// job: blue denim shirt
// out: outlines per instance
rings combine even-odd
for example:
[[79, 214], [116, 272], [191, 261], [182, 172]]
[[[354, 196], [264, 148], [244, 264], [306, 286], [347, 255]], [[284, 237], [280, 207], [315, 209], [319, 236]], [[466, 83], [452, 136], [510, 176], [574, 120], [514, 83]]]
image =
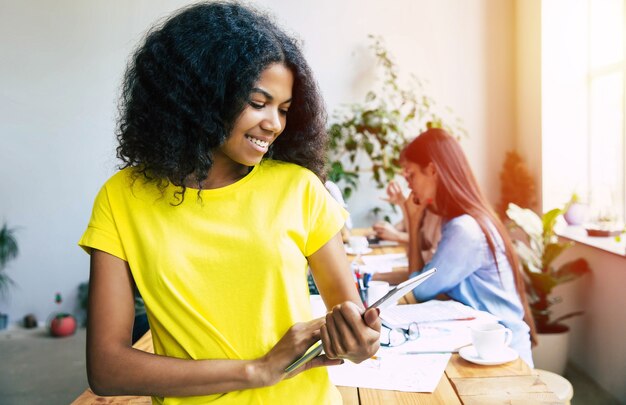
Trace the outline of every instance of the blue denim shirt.
[[450, 220], [442, 226], [442, 237], [432, 259], [421, 271], [436, 267], [438, 272], [412, 291], [418, 302], [432, 299], [442, 292], [451, 298], [475, 309], [488, 312], [499, 318], [501, 323], [514, 332], [511, 346], [529, 366], [533, 367], [529, 327], [523, 319], [524, 311], [516, 289], [511, 267], [504, 252], [503, 241], [492, 226], [497, 245], [496, 254], [499, 272], [485, 236], [475, 219], [468, 215], [461, 215]]

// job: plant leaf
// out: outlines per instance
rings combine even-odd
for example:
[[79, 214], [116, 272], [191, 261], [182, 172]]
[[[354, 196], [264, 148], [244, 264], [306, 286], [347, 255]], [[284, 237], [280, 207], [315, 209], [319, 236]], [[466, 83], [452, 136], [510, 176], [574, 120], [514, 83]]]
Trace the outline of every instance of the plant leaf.
[[525, 232], [530, 239], [535, 239], [542, 240], [543, 226], [541, 218], [531, 210], [526, 208], [522, 208], [513, 203], [510, 203], [506, 212], [508, 217], [520, 228]]
[[553, 260], [558, 257], [561, 253], [572, 246], [573, 246], [573, 242], [557, 242], [555, 243], [549, 243], [545, 246], [543, 255], [542, 266], [544, 269], [548, 269]]
[[517, 240], [513, 242], [519, 258], [521, 263], [527, 270], [531, 272], [538, 273], [542, 272], [541, 262], [541, 258], [537, 254], [537, 252], [524, 243]]
[[562, 209], [556, 208], [545, 213], [542, 217], [542, 224], [543, 234], [544, 238], [548, 238], [555, 234], [553, 229], [557, 218], [563, 213]]
[[584, 311], [576, 311], [561, 316], [551, 321], [550, 320], [550, 324], [557, 324], [567, 319], [584, 314]]
[[583, 257], [575, 260], [568, 262], [559, 267], [554, 273], [555, 278], [559, 284], [571, 281], [584, 275], [590, 273], [591, 270], [587, 261]]
[[15, 233], [15, 229], [8, 228], [7, 224], [5, 223], [0, 230], [0, 270], [1, 272], [9, 261], [16, 258], [19, 252], [19, 251], [16, 239], [14, 235]]
[[540, 272], [539, 273], [531, 272], [526, 273], [529, 277], [532, 287], [537, 291], [538, 295], [542, 295], [546, 296], [550, 294], [552, 290], [558, 283], [556, 279], [552, 275]]

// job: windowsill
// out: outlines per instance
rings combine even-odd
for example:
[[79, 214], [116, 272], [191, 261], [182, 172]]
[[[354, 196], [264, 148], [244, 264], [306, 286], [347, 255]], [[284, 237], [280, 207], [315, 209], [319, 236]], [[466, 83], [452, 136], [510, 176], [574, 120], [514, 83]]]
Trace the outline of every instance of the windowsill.
[[619, 243], [613, 236], [603, 237], [590, 237], [583, 226], [575, 226], [562, 224], [558, 224], [555, 228], [555, 232], [558, 236], [595, 248], [618, 255], [622, 257], [626, 257], [626, 235], [622, 234]]

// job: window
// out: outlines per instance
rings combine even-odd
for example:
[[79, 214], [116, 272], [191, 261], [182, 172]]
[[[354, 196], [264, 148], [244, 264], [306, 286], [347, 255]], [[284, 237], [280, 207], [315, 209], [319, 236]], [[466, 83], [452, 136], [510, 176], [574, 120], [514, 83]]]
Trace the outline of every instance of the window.
[[542, 169], [543, 211], [564, 205], [574, 191], [590, 205], [592, 218], [607, 217], [623, 222], [626, 217], [626, 169], [625, 90], [626, 65], [625, 60], [625, 0], [542, 0]]

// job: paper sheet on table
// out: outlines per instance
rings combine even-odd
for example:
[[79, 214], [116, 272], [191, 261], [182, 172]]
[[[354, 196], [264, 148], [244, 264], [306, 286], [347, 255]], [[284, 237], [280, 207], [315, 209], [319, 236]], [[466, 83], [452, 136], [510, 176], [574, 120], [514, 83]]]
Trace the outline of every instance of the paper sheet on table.
[[497, 321], [498, 318], [487, 312], [477, 310], [471, 307], [454, 300], [438, 300], [434, 299], [425, 302], [416, 304], [398, 305], [386, 308], [382, 311], [382, 316], [388, 315], [392, 318], [404, 319], [406, 323], [413, 322], [421, 323], [426, 322], [437, 322], [467, 319], [472, 318]]
[[429, 393], [435, 390], [443, 374], [451, 354], [441, 354], [399, 355], [385, 354], [380, 349], [376, 359], [369, 359], [359, 364], [355, 364], [348, 361], [340, 366], [327, 367], [332, 384], [343, 386], [412, 392], [424, 392]]
[[362, 271], [366, 271], [372, 273], [381, 272], [391, 272], [394, 267], [408, 267], [408, 258], [405, 253], [393, 253], [389, 254], [366, 256], [362, 256], [361, 259], [365, 265], [367, 270], [361, 268]]
[[[450, 300], [446, 301], [432, 300], [420, 304], [400, 305], [384, 309], [381, 313], [381, 317], [392, 324], [403, 325], [413, 322], [418, 323], [419, 337], [415, 340], [406, 342], [399, 346], [383, 349], [389, 353], [399, 354], [433, 352], [457, 352], [461, 347], [471, 344], [471, 338], [470, 327], [475, 324], [487, 321], [498, 321], [498, 318], [491, 314], [483, 311], [479, 311], [458, 302]], [[464, 318], [471, 318], [473, 319], [460, 320]]]

